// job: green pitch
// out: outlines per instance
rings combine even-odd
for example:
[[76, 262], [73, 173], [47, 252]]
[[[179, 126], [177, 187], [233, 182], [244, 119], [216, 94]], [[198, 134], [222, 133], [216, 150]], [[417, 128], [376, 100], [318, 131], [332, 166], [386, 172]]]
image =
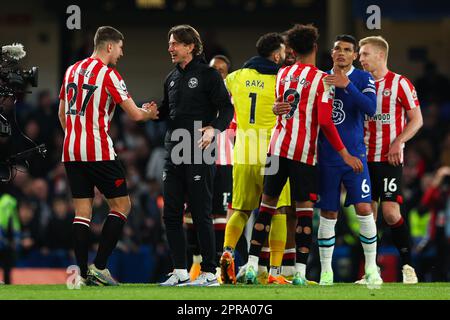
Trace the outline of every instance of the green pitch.
[[415, 285], [407, 285], [396, 283], [382, 284], [381, 289], [369, 289], [365, 286], [350, 284], [336, 284], [330, 287], [326, 287], [315, 285], [305, 287], [266, 285], [251, 286], [247, 285], [212, 287], [206, 288], [172, 287], [162, 287], [152, 284], [123, 284], [118, 287], [84, 287], [79, 290], [69, 290], [65, 285], [30, 285], [0, 286], [0, 300], [36, 299], [45, 300], [145, 300], [233, 300], [343, 300], [351, 299], [366, 300], [450, 300], [450, 283], [422, 283]]

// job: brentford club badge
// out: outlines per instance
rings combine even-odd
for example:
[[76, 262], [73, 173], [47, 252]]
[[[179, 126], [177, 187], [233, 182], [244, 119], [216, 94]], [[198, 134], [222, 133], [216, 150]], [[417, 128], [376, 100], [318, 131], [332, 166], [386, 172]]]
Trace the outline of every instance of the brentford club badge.
[[188, 83], [188, 87], [192, 89], [197, 87], [198, 85], [198, 79], [194, 77], [190, 79]]
[[383, 92], [383, 96], [387, 97], [391, 95], [391, 90], [389, 89], [385, 89]]

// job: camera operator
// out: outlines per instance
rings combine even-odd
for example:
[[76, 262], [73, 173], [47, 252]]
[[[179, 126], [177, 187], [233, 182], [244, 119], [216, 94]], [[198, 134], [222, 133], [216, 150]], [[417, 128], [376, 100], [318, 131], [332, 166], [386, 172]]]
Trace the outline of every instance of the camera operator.
[[449, 259], [450, 255], [450, 248], [449, 244], [450, 240], [450, 166], [443, 166], [437, 170], [428, 189], [425, 192], [421, 200], [421, 205], [430, 209], [432, 216], [431, 221], [431, 235], [430, 240], [435, 242], [437, 253], [436, 269], [438, 276], [438, 281], [449, 281], [447, 273], [450, 267], [450, 263]]

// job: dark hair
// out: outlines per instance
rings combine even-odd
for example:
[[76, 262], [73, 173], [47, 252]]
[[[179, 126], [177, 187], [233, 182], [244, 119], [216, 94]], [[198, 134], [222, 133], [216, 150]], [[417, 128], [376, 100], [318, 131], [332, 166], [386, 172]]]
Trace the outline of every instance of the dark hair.
[[319, 33], [317, 28], [311, 24], [305, 25], [297, 24], [287, 31], [287, 41], [289, 46], [299, 55], [306, 55], [312, 52], [315, 44], [316, 44], [319, 38]]
[[340, 35], [336, 36], [335, 42], [340, 41], [349, 43], [353, 44], [354, 50], [356, 52], [358, 48], [357, 40], [351, 35], [345, 34]]
[[214, 59], [219, 59], [225, 62], [229, 71], [231, 68], [231, 63], [229, 59], [229, 58], [224, 55], [216, 55], [210, 60], [212, 61]]
[[268, 33], [266, 34], [265, 34], [259, 38], [256, 44], [257, 52], [261, 57], [268, 58], [275, 51], [279, 49], [280, 49], [281, 44], [285, 44], [284, 43], [282, 36], [278, 33]]
[[199, 33], [192, 26], [188, 25], [178, 25], [171, 28], [168, 33], [168, 39], [170, 39], [170, 36], [173, 35], [176, 41], [180, 42], [186, 45], [194, 44], [193, 56], [197, 56], [203, 53], [203, 45]]
[[94, 37], [94, 48], [96, 49], [103, 45], [105, 42], [110, 41], [119, 42], [120, 40], [124, 41], [124, 37], [122, 33], [116, 29], [112, 27], [108, 26], [103, 26], [98, 28]]

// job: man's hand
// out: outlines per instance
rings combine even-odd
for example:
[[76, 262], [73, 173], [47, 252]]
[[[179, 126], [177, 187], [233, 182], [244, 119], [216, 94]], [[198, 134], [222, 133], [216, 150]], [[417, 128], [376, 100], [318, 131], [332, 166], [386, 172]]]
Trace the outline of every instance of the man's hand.
[[143, 110], [149, 113], [148, 118], [149, 119], [154, 120], [158, 119], [158, 115], [159, 113], [157, 105], [153, 100], [152, 102], [143, 104], [142, 107]]
[[325, 79], [326, 84], [330, 85], [334, 85], [335, 87], [344, 89], [349, 85], [350, 81], [348, 77], [341, 68], [336, 73], [326, 76]]
[[391, 145], [389, 151], [387, 155], [389, 163], [394, 166], [398, 166], [402, 164], [402, 145], [400, 141], [396, 140], [394, 140], [394, 141]]
[[352, 168], [355, 173], [359, 173], [363, 172], [364, 168], [362, 163], [360, 159], [357, 157], [353, 156], [349, 153], [348, 152], [345, 148], [339, 152], [341, 155], [345, 163]]
[[291, 109], [291, 107], [290, 103], [286, 102], [283, 101], [283, 97], [281, 96], [279, 96], [276, 100], [273, 106], [273, 113], [276, 115], [283, 115], [289, 113]]
[[215, 135], [215, 130], [212, 126], [208, 126], [200, 129], [198, 130], [203, 133], [201, 139], [197, 141], [198, 143], [199, 148], [203, 149], [207, 149], [210, 145]]

